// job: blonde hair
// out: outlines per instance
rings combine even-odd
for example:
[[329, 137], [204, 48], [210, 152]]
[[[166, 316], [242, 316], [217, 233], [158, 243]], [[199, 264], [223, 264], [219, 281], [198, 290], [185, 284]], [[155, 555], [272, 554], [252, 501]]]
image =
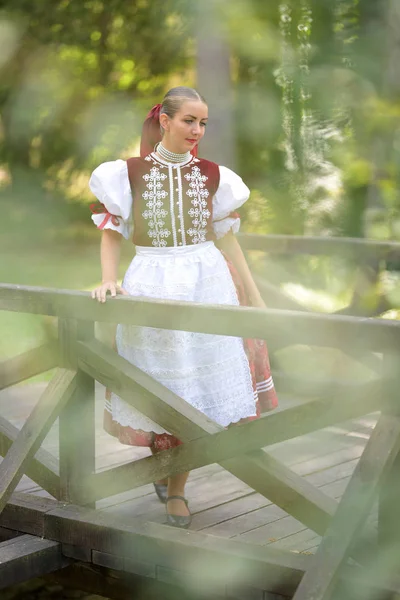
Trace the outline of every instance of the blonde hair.
[[184, 102], [190, 100], [199, 101], [207, 105], [206, 100], [195, 89], [183, 86], [179, 86], [170, 89], [165, 95], [161, 105], [160, 114], [164, 113], [172, 119], [179, 110]]

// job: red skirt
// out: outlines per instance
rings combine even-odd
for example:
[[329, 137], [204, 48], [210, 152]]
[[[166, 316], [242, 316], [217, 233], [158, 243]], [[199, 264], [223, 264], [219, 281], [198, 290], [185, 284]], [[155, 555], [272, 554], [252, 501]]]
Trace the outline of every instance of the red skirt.
[[[243, 339], [244, 347], [248, 360], [253, 383], [253, 389], [257, 392], [258, 398], [256, 406], [256, 415], [241, 419], [239, 424], [260, 418], [261, 413], [272, 410], [278, 406], [278, 400], [271, 373], [267, 347], [264, 340], [254, 339]], [[107, 404], [104, 413], [104, 427], [107, 432], [118, 439], [121, 443], [126, 445], [150, 447], [154, 453], [176, 447], [182, 443], [179, 439], [168, 433], [161, 434], [134, 429], [128, 426], [123, 426], [114, 420]], [[238, 299], [241, 306], [251, 306], [249, 299], [242, 281], [232, 262], [224, 255], [236, 288]], [[110, 400], [111, 392], [106, 389], [106, 400]]]

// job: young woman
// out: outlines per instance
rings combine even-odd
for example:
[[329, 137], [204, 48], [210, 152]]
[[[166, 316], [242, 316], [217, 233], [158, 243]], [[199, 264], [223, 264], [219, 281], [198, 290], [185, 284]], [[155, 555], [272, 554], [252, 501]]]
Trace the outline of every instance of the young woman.
[[[249, 190], [238, 175], [227, 168], [197, 157], [197, 146], [205, 132], [208, 116], [208, 105], [196, 90], [178, 86], [167, 93], [162, 103], [151, 110], [143, 126], [140, 157], [103, 163], [92, 174], [89, 186], [101, 204], [92, 205], [94, 223], [103, 231], [101, 245], [102, 284], [91, 293], [94, 299], [105, 303], [107, 293], [215, 304], [265, 306], [234, 234], [240, 227], [239, 215], [235, 212], [249, 197]], [[260, 412], [276, 408], [277, 401], [265, 343], [259, 340], [244, 340], [234, 337], [120, 325], [117, 329], [116, 348], [120, 355], [153, 377], [223, 427], [260, 416]], [[114, 394], [108, 394], [106, 402], [105, 429], [125, 444], [148, 446], [153, 453], [177, 446], [181, 442]], [[189, 527], [191, 518], [184, 492], [188, 472], [154, 484], [160, 500], [166, 503], [167, 523], [177, 527]], [[136, 254], [125, 275], [122, 286], [117, 285], [121, 236], [132, 240], [136, 247]]]

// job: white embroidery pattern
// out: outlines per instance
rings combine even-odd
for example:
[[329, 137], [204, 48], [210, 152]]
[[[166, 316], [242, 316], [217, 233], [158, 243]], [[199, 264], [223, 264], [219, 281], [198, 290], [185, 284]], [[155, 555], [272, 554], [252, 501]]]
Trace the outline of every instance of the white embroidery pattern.
[[177, 169], [178, 185], [178, 192], [179, 212], [180, 228], [182, 239], [182, 245], [185, 246], [186, 244], [186, 235], [184, 219], [183, 205], [182, 184], [182, 178], [181, 169], [179, 168]]
[[192, 239], [193, 244], [201, 243], [206, 241], [207, 226], [207, 222], [211, 214], [207, 206], [207, 199], [209, 195], [209, 191], [205, 187], [205, 183], [209, 177], [202, 175], [198, 166], [193, 166], [190, 174], [188, 173], [184, 176], [186, 180], [190, 182], [188, 191], [185, 193], [192, 199], [191, 202], [194, 207], [189, 209], [188, 213], [192, 220], [193, 227], [187, 230], [187, 233]]
[[171, 236], [171, 231], [165, 227], [165, 222], [164, 220], [168, 213], [164, 208], [163, 199], [167, 197], [167, 193], [163, 188], [163, 182], [167, 177], [166, 173], [161, 173], [157, 167], [153, 166], [148, 174], [143, 175], [143, 179], [147, 182], [146, 186], [148, 189], [142, 195], [149, 210], [145, 210], [142, 215], [148, 222], [148, 235], [152, 240], [152, 245], [158, 247], [163, 247], [167, 245], [165, 238]]

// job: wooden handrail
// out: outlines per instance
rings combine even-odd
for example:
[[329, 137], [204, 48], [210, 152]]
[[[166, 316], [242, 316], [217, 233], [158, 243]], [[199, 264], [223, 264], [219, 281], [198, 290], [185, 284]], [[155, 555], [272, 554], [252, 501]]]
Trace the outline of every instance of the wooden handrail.
[[112, 322], [143, 326], [236, 336], [247, 338], [264, 338], [268, 340], [278, 340], [281, 346], [299, 344], [332, 347], [344, 350], [349, 347], [353, 350], [398, 353], [400, 336], [400, 321], [309, 313], [285, 310], [196, 304], [189, 302], [174, 302], [138, 297], [119, 297], [104, 304], [93, 301], [88, 292], [42, 288], [4, 284], [0, 284], [0, 310], [48, 315], [82, 320]]
[[320, 255], [351, 256], [354, 258], [373, 258], [380, 259], [385, 258], [400, 259], [400, 243], [392, 241], [382, 241], [362, 238], [330, 237], [290, 235], [269, 234], [271, 235], [243, 233], [237, 236], [243, 249], [248, 250], [254, 250], [266, 252], [274, 254], [301, 254]]

